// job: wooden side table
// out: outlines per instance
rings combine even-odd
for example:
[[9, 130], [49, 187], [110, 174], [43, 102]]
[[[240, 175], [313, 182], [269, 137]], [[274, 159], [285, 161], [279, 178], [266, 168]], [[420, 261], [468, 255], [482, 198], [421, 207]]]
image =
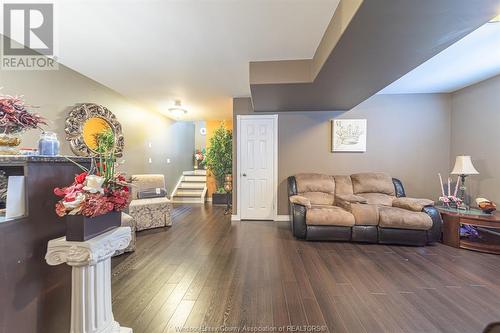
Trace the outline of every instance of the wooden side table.
[[[483, 214], [480, 210], [460, 211], [438, 207], [443, 220], [443, 244], [457, 248], [461, 248], [483, 252], [496, 254], [500, 254], [500, 212], [495, 212], [492, 214]], [[460, 227], [464, 224], [474, 226], [479, 233], [479, 237], [460, 237]]]

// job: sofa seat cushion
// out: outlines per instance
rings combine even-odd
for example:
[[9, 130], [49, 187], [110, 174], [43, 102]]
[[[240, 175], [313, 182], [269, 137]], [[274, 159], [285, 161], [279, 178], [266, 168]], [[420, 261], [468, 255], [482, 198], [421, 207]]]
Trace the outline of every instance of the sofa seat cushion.
[[352, 226], [356, 223], [353, 215], [347, 211], [339, 207], [328, 205], [312, 205], [310, 209], [309, 207], [306, 212], [306, 224], [311, 225], [322, 225], [345, 226]]
[[312, 205], [333, 205], [335, 197], [334, 197], [333, 193], [315, 192], [303, 192], [299, 195], [308, 199]]
[[375, 226], [379, 224], [379, 209], [377, 205], [365, 204], [358, 203], [356, 204], [351, 204], [351, 208], [350, 211], [353, 215], [355, 219], [355, 225], [360, 225], [369, 226], [367, 225]]
[[379, 207], [379, 227], [384, 228], [408, 229], [415, 230], [429, 230], [432, 226], [432, 220], [430, 216], [423, 212], [417, 212], [406, 210], [401, 208], [393, 207]]
[[375, 205], [388, 206], [392, 206], [392, 203], [395, 198], [394, 196], [389, 195], [381, 193], [361, 193], [357, 195], [366, 199], [368, 204]]
[[381, 193], [393, 196], [395, 195], [395, 190], [394, 185], [391, 178], [388, 174], [382, 173], [360, 173], [351, 175], [352, 184], [354, 194], [365, 193]]
[[434, 205], [434, 201], [427, 199], [420, 199], [414, 198], [403, 197], [399, 198], [395, 198], [393, 201], [392, 206], [400, 208], [417, 212], [421, 212], [423, 209], [425, 207]]

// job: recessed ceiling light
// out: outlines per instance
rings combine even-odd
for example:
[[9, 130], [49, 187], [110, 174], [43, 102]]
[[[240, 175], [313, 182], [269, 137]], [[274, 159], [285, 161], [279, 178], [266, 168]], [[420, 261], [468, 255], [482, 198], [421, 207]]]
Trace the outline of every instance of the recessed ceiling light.
[[500, 15], [497, 15], [497, 16], [490, 20], [489, 22], [492, 23], [499, 23], [500, 21]]
[[171, 115], [176, 118], [179, 118], [186, 114], [187, 114], [187, 110], [182, 107], [181, 102], [180, 100], [176, 100], [175, 103], [174, 107], [169, 108], [168, 110]]

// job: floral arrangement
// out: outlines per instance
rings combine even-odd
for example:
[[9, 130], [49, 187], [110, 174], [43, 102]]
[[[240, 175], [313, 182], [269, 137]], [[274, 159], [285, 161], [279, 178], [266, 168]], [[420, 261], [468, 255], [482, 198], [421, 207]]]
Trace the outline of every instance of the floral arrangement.
[[122, 211], [129, 205], [131, 197], [129, 190], [129, 183], [123, 175], [116, 172], [114, 150], [114, 137], [112, 131], [106, 131], [95, 136], [98, 147], [98, 163], [93, 158], [91, 168], [88, 169], [76, 163], [84, 171], [75, 176], [74, 182], [69, 186], [62, 188], [54, 188], [54, 194], [63, 198], [56, 203], [55, 210], [57, 215], [62, 217], [66, 215], [82, 215], [88, 217], [94, 217], [106, 214], [112, 211]]
[[451, 180], [452, 179], [448, 178], [448, 182], [447, 184], [448, 186], [446, 194], [441, 174], [439, 173], [438, 175], [439, 177], [441, 189], [441, 195], [438, 200], [447, 206], [450, 206], [450, 204], [454, 204], [457, 208], [458, 207], [462, 205], [462, 199], [460, 199], [457, 195], [459, 187], [460, 179], [460, 177], [457, 177], [457, 180], [455, 185], [455, 189], [453, 194], [451, 194]]
[[15, 96], [0, 95], [0, 131], [4, 134], [12, 134], [21, 132], [27, 129], [33, 129], [40, 128], [40, 125], [46, 125], [46, 120], [38, 114], [29, 112], [28, 107], [22, 98], [23, 97]]
[[199, 150], [201, 149], [196, 150], [194, 155], [195, 161], [200, 165], [198, 166], [203, 166], [205, 163], [206, 154], [206, 150], [204, 147], [203, 149]]

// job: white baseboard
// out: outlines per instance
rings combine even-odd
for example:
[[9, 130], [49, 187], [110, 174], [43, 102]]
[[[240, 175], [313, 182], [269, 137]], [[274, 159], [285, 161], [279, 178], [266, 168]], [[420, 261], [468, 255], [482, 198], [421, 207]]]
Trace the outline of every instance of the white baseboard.
[[[286, 222], [290, 221], [290, 216], [288, 215], [277, 215], [274, 221], [281, 222]], [[232, 215], [231, 217], [231, 221], [241, 221], [241, 217], [237, 214], [238, 215]]]

